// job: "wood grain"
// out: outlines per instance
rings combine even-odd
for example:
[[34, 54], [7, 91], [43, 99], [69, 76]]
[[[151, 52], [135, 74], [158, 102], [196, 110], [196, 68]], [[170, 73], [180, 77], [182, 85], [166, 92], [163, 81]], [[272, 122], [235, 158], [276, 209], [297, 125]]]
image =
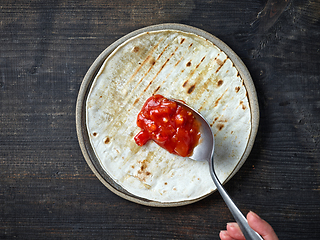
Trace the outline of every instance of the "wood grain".
[[258, 93], [261, 115], [261, 120], [257, 138], [252, 152], [244, 166], [226, 185], [227, 190], [243, 212], [253, 210], [272, 225], [281, 239], [320, 239], [320, 163], [320, 87], [320, 4], [317, 0], [297, 1], [237, 0], [189, 1], [166, 0], [152, 1], [51, 1], [8, 1], [1, 2], [0, 13], [0, 163], [0, 239], [128, 239], [218, 239], [219, 231], [233, 219], [218, 193], [192, 205], [175, 208], [153, 208], [138, 205], [119, 198], [104, 187], [87, 166], [80, 151], [75, 130], [75, 103], [82, 78], [96, 57], [110, 44], [129, 32], [149, 25], [170, 22], [182, 23], [200, 28], [218, 37], [229, 45], [243, 60], [251, 73]]

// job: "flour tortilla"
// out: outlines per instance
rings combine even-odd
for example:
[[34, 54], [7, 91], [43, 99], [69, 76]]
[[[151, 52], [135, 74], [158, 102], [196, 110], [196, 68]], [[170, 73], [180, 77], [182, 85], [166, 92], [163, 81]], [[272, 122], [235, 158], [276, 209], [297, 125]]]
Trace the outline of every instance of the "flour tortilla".
[[209, 194], [216, 189], [209, 172], [209, 164], [205, 162], [199, 162], [171, 154], [150, 140], [144, 147], [138, 147], [133, 138], [140, 130], [136, 125], [136, 118], [145, 101], [154, 94], [160, 94], [169, 98], [181, 99], [201, 113], [211, 124], [215, 137], [215, 167], [219, 180], [223, 183], [234, 170], [245, 151], [249, 140], [251, 129], [251, 116], [249, 103], [245, 86], [237, 70], [227, 55], [211, 42], [195, 34], [174, 30], [163, 30], [142, 33], [126, 41], [113, 51], [105, 61], [94, 80], [87, 98], [86, 107], [86, 119], [90, 142], [97, 157], [102, 167], [112, 179], [130, 193], [141, 198], [166, 203], [197, 199]]

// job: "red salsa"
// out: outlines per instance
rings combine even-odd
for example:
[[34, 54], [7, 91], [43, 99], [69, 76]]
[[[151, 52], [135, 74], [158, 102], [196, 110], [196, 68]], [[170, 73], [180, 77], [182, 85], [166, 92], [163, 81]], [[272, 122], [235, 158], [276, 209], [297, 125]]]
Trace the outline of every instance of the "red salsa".
[[191, 112], [177, 103], [166, 98], [160, 95], [154, 95], [147, 100], [144, 105], [137, 118], [137, 125], [142, 129], [134, 138], [136, 143], [140, 146], [142, 146], [152, 139], [157, 144], [171, 153], [184, 157], [191, 155], [194, 148], [198, 143], [200, 137], [199, 124]]

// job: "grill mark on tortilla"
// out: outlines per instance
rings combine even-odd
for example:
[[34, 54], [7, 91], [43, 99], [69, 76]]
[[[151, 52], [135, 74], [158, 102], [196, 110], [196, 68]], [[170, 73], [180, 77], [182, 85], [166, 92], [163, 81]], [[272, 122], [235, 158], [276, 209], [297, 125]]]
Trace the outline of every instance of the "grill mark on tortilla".
[[213, 121], [210, 125], [212, 127], [219, 118], [221, 116], [216, 116], [218, 117], [215, 117]]
[[195, 84], [193, 85], [189, 88], [187, 92], [189, 93], [187, 94], [190, 94], [194, 91], [195, 87]]
[[[141, 78], [136, 85], [133, 90], [130, 91], [130, 92], [122, 102], [123, 102], [123, 107], [119, 110], [117, 112], [118, 115], [121, 114], [126, 110], [130, 112], [134, 105], [135, 104], [131, 104], [130, 103], [131, 107], [130, 109], [126, 109], [125, 105], [129, 103], [131, 101], [132, 103], [132, 96], [137, 88], [141, 86], [140, 83], [142, 82]], [[162, 51], [160, 55], [162, 55], [167, 47], [177, 38], [173, 38], [166, 46]], [[153, 52], [157, 49], [155, 48], [158, 47], [164, 38], [161, 38], [156, 45], [156, 46], [157, 47], [153, 47], [152, 53]], [[144, 92], [142, 90], [142, 94], [137, 98], [136, 97], [134, 101], [137, 101], [137, 99], [140, 99]], [[153, 64], [152, 63], [150, 68], [151, 68], [155, 65]], [[133, 78], [130, 78], [129, 82], [132, 81]], [[150, 57], [148, 58], [149, 54], [148, 54], [147, 57], [149, 61]], [[144, 62], [148, 62], [147, 61], [145, 58]], [[138, 67], [140, 71], [141, 68]], [[114, 120], [115, 120], [114, 118], [111, 122]], [[159, 59], [159, 55], [158, 58], [156, 59]], [[147, 73], [149, 73], [148, 70]], [[145, 76], [142, 77], [145, 78]], [[136, 75], [138, 72], [135, 74]]]
[[[144, 61], [143, 60], [143, 64], [139, 64], [139, 65], [136, 69], [134, 73], [124, 85], [122, 88], [123, 91], [125, 89], [127, 92], [126, 86], [128, 86], [141, 69], [144, 64], [145, 63], [152, 57], [152, 53], [159, 47], [160, 43], [164, 41], [166, 39], [165, 37], [161, 37], [158, 41], [151, 49], [146, 55], [146, 57]], [[127, 95], [126, 99], [123, 100], [124, 105], [128, 102], [131, 97], [131, 96], [133, 93], [132, 89], [128, 95]], [[108, 100], [106, 97], [103, 103], [100, 104], [105, 105]], [[122, 109], [120, 110], [118, 110], [118, 112], [122, 112], [124, 110]], [[151, 68], [155, 65], [153, 64], [152, 63], [150, 68]], [[137, 87], [133, 88], [136, 89], [136, 88]], [[171, 40], [170, 43], [172, 42]], [[114, 119], [111, 121], [112, 122]]]
[[206, 57], [205, 55], [201, 60], [196, 67], [197, 69], [199, 67], [202, 62], [203, 62]]
[[[142, 78], [143, 79], [140, 79], [136, 85], [133, 90], [130, 91], [133, 92], [140, 86], [140, 84], [145, 77], [149, 74], [151, 69], [155, 64], [152, 64], [148, 71], [146, 72]], [[166, 50], [172, 43], [176, 38], [173, 38], [164, 48], [161, 52], [157, 58], [155, 62], [157, 62]], [[157, 46], [161, 45], [160, 44], [160, 42], [158, 42]], [[178, 47], [177, 47], [175, 51], [177, 51]], [[155, 75], [157, 76], [159, 73], [159, 72]], [[157, 77], [154, 77], [153, 79], [154, 80]], [[168, 58], [166, 62], [165, 65], [168, 61]], [[141, 96], [140, 94], [139, 99]], [[162, 37], [161, 41], [163, 39]], [[154, 48], [154, 50], [153, 53], [155, 50]], [[171, 55], [170, 58], [172, 57]], [[162, 68], [164, 67], [163, 65]], [[160, 71], [162, 70], [161, 68]], [[150, 83], [149, 84], [150, 86]]]
[[[148, 53], [146, 58], [145, 59], [142, 63], [143, 64], [139, 64], [139, 66], [138, 66], [133, 74], [125, 84], [123, 87], [124, 88], [129, 84], [138, 73], [141, 69], [143, 65], [147, 62], [148, 62], [149, 58], [152, 57], [153, 52], [157, 49], [162, 41], [164, 41], [164, 37], [162, 37], [153, 47]], [[153, 67], [153, 64], [152, 65]]]
[[175, 67], [181, 62], [184, 57], [183, 55], [177, 62], [176, 61]]
[[[175, 53], [179, 48], [179, 46], [177, 46], [174, 51], [175, 52], [172, 52], [161, 67], [160, 69], [157, 73], [148, 84], [147, 86], [141, 93], [134, 101], [127, 110], [129, 113], [135, 105], [142, 99], [142, 97], [160, 73], [169, 61], [175, 54]], [[171, 74], [174, 69], [174, 67], [171, 71], [162, 82], [157, 88], [157, 92], [159, 90], [161, 86], [166, 80], [170, 74]], [[139, 82], [131, 92], [135, 91], [137, 87], [138, 88], [139, 87], [142, 80], [139, 81]], [[165, 50], [174, 40], [174, 38], [165, 48], [161, 53], [162, 56]], [[117, 113], [120, 114], [124, 111], [124, 108]], [[143, 75], [143, 79], [144, 79], [147, 74], [146, 73], [144, 77]], [[130, 98], [127, 102], [128, 103], [130, 102]], [[188, 52], [186, 51], [184, 54], [185, 54]], [[159, 59], [159, 58], [160, 57], [156, 58]], [[149, 71], [146, 72], [149, 73]], [[131, 96], [131, 94], [128, 95]], [[121, 127], [117, 128], [118, 129]], [[116, 129], [115, 132], [117, 131]]]
[[[179, 46], [177, 46], [174, 51], [166, 61], [161, 67], [159, 71], [157, 72], [156, 76], [152, 79], [144, 90], [145, 93], [148, 88], [149, 88], [152, 83], [160, 73], [163, 69], [167, 63], [168, 63], [172, 56], [174, 56], [176, 51], [179, 49]], [[178, 65], [183, 58], [184, 56], [187, 52], [186, 50], [184, 54], [179, 60], [178, 60], [174, 66], [175, 68]], [[169, 43], [164, 49], [158, 57], [157, 60], [162, 56], [165, 51], [171, 43]], [[189, 50], [190, 48], [193, 44], [194, 43], [192, 43], [191, 43], [188, 48]], [[173, 70], [166, 76], [167, 79], [170, 74], [171, 74]], [[181, 45], [184, 41], [181, 41], [180, 44]], [[163, 83], [166, 81], [161, 82]], [[174, 41], [173, 39], [172, 43]]]
[[[130, 91], [135, 91], [138, 86], [140, 86], [140, 84], [143, 80], [150, 72], [151, 70], [154, 66], [156, 62], [153, 58], [153, 62], [154, 61], [144, 75], [138, 82], [134, 88], [134, 89]], [[148, 60], [150, 59], [145, 59]]]
[[142, 94], [144, 94], [150, 86], [158, 76], [163, 69], [170, 60], [171, 56], [174, 56], [172, 55], [171, 54], [170, 59], [169, 57], [161, 67], [160, 69], [154, 77], [148, 84], [146, 88], [144, 89]]
[[[204, 86], [209, 85], [214, 83], [212, 82], [216, 82], [217, 85], [219, 85], [219, 80], [221, 80], [219, 76], [215, 75], [217, 71], [212, 70], [215, 72], [210, 76], [209, 76], [207, 81], [203, 83], [201, 87], [198, 88], [203, 90], [202, 91], [194, 101], [199, 101], [199, 100], [202, 96], [204, 99], [205, 100], [201, 103], [201, 107], [197, 110], [200, 112], [204, 109], [208, 107], [211, 107], [211, 103], [213, 102], [215, 103], [214, 107], [216, 107], [224, 94], [228, 91], [228, 89], [227, 87], [220, 99], [215, 99], [214, 97], [215, 95], [211, 93], [212, 94], [207, 93], [207, 98], [205, 98], [201, 95], [206, 93], [204, 93], [206, 87]], [[216, 61], [214, 62], [220, 61], [220, 64], [225, 64], [227, 62], [228, 58], [226, 55], [225, 58], [222, 62], [220, 59], [217, 58], [220, 56], [220, 53], [218, 53], [214, 60]], [[214, 81], [210, 80], [212, 78], [210, 77], [215, 77], [215, 79]], [[221, 65], [218, 66], [219, 69]], [[220, 86], [222, 85], [220, 82]]]
[[[198, 69], [200, 65], [204, 60], [206, 57], [205, 55], [196, 66], [189, 74], [188, 78], [187, 79], [182, 86], [185, 87], [187, 86], [188, 82], [194, 74]], [[189, 89], [187, 92], [189, 93]], [[192, 89], [191, 93], [193, 91]], [[191, 63], [190, 64], [191, 66]]]
[[[167, 74], [167, 75], [160, 85], [161, 86], [158, 86], [156, 90], [155, 89], [154, 94], [160, 89], [163, 84], [164, 84], [171, 74], [175, 69], [177, 65], [177, 63], [176, 63], [170, 72], [170, 73]], [[179, 59], [178, 62], [180, 62], [183, 57]]]
[[[150, 86], [158, 76], [162, 70], [163, 70], [166, 65], [175, 54], [176, 51], [178, 50], [179, 46], [175, 48], [174, 52], [171, 53], [169, 57], [170, 58], [167, 58], [165, 62], [161, 67], [159, 71], [157, 73], [149, 83], [145, 89], [143, 90], [142, 94], [144, 94]], [[167, 76], [166, 79], [168, 76], [167, 74]]]
[[158, 92], [161, 87], [161, 84], [160, 87], [159, 85], [153, 93], [154, 96], [157, 92]]
[[216, 128], [219, 130], [217, 131], [221, 131], [225, 125], [220, 123], [216, 125]]
[[228, 57], [221, 63], [218, 62], [219, 59], [217, 59], [217, 63], [220, 65], [216, 71], [216, 73], [218, 73], [225, 63], [227, 61]]
[[188, 81], [187, 79], [183, 84], [182, 86], [185, 87], [187, 85]]
[[243, 101], [241, 100], [239, 104], [236, 109], [237, 109], [240, 105], [242, 109], [245, 110], [246, 110], [247, 107], [245, 106]]
[[228, 87], [223, 93], [215, 102], [215, 103], [214, 107], [216, 107], [219, 103], [225, 94], [228, 90]]
[[[190, 51], [191, 46], [193, 46], [193, 43], [191, 43], [186, 50], [183, 55], [178, 61], [175, 65], [174, 67], [176, 67], [183, 59], [187, 59], [185, 57], [186, 54], [188, 54], [188, 57], [193, 56], [195, 56], [199, 53], [194, 53], [190, 54], [189, 49]], [[172, 80], [172, 83], [180, 83], [181, 76], [177, 75], [179, 76], [175, 76], [175, 79], [178, 79], [176, 80]], [[175, 88], [180, 88], [181, 85], [180, 84], [178, 85], [174, 85], [170, 86], [173, 88], [177, 87]], [[162, 93], [163, 95], [167, 95], [170, 90], [171, 89], [166, 89], [168, 90]], [[184, 84], [185, 87], [187, 83], [188, 83], [188, 81], [187, 79]], [[181, 71], [182, 74], [186, 68], [183, 68]], [[202, 62], [204, 60], [203, 58]], [[187, 77], [189, 80], [190, 76], [189, 78]]]
[[[160, 54], [156, 60], [159, 60], [160, 58], [169, 46], [170, 45], [171, 45], [171, 41], [170, 43], [169, 42]], [[172, 43], [174, 41], [173, 39]]]
[[[200, 73], [199, 75], [195, 80], [198, 84], [198, 89], [193, 97], [194, 97], [194, 101], [199, 101], [199, 100], [203, 95], [208, 88], [209, 84], [213, 84], [212, 76], [213, 78], [215, 74], [212, 73], [208, 71], [205, 75], [206, 76], [202, 76]], [[213, 64], [220, 55], [220, 53], [218, 53], [216, 57], [215, 56], [214, 61], [210, 61], [209, 59], [207, 66], [204, 67], [209, 68], [210, 68], [210, 65]], [[185, 87], [188, 82], [189, 81], [186, 81], [183, 86]], [[206, 79], [205, 81], [201, 81], [202, 79]], [[210, 94], [208, 90], [207, 94]], [[215, 81], [217, 80], [215, 77]], [[200, 82], [200, 86], [199, 84], [198, 82]]]
[[[213, 107], [214, 108], [218, 105], [220, 101], [228, 90], [228, 87], [222, 94], [219, 98], [215, 99], [214, 103], [215, 103]], [[206, 106], [208, 106], [205, 104], [210, 103], [214, 101], [211, 101], [211, 98], [207, 98], [201, 105], [201, 106], [198, 110], [200, 113], [202, 109]]]

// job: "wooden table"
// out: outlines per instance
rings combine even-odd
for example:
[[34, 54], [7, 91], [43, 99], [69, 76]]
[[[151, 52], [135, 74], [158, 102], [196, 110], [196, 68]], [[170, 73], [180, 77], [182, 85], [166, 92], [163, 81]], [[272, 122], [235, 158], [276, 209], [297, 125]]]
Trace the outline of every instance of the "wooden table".
[[84, 75], [96, 57], [110, 44], [131, 31], [154, 24], [167, 23], [182, 23], [200, 28], [218, 37], [230, 46], [242, 59], [250, 71], [257, 90], [261, 114], [260, 126], [254, 147], [244, 166], [225, 186], [230, 195], [245, 214], [252, 209], [273, 226], [280, 239], [320, 239], [320, 40], [320, 4], [318, 0], [294, 1], [207, 0], [203, 1], [176, 0], [142, 1], [138, 0], [78, 1], [31, 0], [27, 1], [2, 1], [0, 8], [0, 107], [0, 152], [0, 239], [219, 239], [218, 234], [233, 218], [220, 196], [217, 192], [197, 203], [177, 208], [156, 208], [138, 205], [118, 197], [101, 184], [86, 164], [79, 147], [75, 127], [75, 104], [79, 88]]

